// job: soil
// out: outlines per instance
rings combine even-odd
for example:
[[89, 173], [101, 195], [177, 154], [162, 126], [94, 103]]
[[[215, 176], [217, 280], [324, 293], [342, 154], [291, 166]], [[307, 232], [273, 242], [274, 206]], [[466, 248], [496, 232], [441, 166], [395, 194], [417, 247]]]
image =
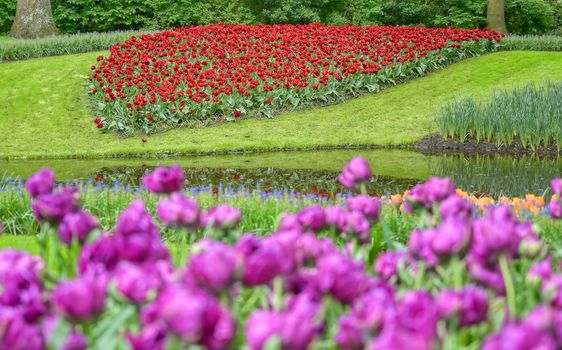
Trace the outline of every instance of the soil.
[[542, 145], [538, 149], [534, 150], [529, 147], [523, 147], [520, 141], [517, 138], [511, 146], [497, 146], [496, 144], [482, 141], [478, 142], [472, 138], [467, 139], [465, 142], [461, 142], [457, 139], [449, 138], [444, 138], [441, 134], [435, 133], [415, 143], [412, 148], [424, 154], [430, 155], [457, 154], [461, 153], [466, 154], [499, 154], [520, 155], [531, 154], [541, 156], [559, 156], [562, 152], [558, 151], [554, 142], [547, 147]]

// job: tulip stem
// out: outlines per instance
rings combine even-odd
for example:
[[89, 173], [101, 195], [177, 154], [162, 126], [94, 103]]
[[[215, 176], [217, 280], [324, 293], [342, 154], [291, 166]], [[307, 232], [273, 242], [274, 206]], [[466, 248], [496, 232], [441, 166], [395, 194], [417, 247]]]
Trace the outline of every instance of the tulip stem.
[[364, 182], [360, 184], [360, 190], [361, 194], [366, 195], [367, 195], [367, 188], [365, 183]]
[[516, 316], [516, 311], [515, 292], [513, 282], [509, 265], [505, 254], [502, 254], [499, 258], [499, 262], [500, 268], [504, 282], [505, 287], [507, 296], [507, 301], [509, 309], [509, 316]]
[[274, 293], [273, 306], [274, 310], [279, 311], [283, 309], [283, 279], [279, 277], [278, 277], [274, 279], [273, 283]]

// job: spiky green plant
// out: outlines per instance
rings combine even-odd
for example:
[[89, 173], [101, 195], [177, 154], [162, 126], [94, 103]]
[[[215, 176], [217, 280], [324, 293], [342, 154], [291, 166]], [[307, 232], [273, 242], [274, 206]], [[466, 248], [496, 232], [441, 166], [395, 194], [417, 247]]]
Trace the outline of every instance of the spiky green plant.
[[435, 115], [437, 125], [443, 135], [458, 139], [463, 142], [469, 137], [478, 142], [492, 142], [499, 146], [511, 146], [519, 139], [522, 146], [534, 151], [540, 148], [555, 146], [559, 151], [562, 147], [562, 82], [547, 81], [540, 84], [531, 84], [515, 87], [510, 90], [496, 90], [489, 99], [477, 100], [472, 97], [462, 97], [445, 104]]

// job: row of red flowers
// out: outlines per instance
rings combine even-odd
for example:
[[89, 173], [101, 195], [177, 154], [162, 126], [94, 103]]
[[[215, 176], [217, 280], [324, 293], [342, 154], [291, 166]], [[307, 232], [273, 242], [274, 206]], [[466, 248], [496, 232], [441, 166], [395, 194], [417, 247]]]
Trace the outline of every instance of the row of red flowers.
[[109, 57], [98, 56], [98, 64], [92, 66], [89, 88], [97, 114], [95, 122], [100, 129], [113, 130], [128, 135], [141, 131], [146, 133], [177, 126], [192, 126], [222, 118], [234, 120], [247, 115], [271, 117], [280, 110], [292, 109], [315, 103], [333, 103], [364, 92], [373, 92], [404, 79], [416, 76], [449, 62], [495, 49], [500, 39], [499, 33], [482, 30], [465, 30], [446, 28], [328, 26], [314, 25], [218, 25], [195, 27], [185, 27], [129, 39], [114, 46]]

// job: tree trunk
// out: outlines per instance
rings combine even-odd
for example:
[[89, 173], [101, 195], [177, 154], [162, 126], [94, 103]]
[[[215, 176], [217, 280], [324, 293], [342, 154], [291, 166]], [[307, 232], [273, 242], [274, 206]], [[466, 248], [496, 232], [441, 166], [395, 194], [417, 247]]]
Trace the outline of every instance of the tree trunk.
[[507, 33], [507, 30], [505, 20], [505, 0], [488, 0], [487, 15], [487, 23], [489, 28], [503, 34]]
[[18, 0], [15, 19], [11, 29], [10, 35], [15, 38], [37, 38], [51, 35], [55, 35], [57, 31], [52, 12], [50, 0]]

